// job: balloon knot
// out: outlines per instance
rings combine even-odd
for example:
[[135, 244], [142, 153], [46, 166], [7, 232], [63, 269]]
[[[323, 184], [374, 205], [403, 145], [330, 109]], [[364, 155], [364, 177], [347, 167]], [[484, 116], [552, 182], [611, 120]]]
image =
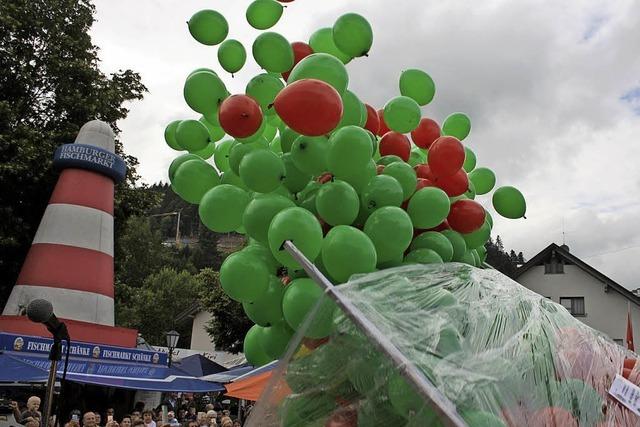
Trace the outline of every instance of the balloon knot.
[[249, 114], [245, 112], [244, 112], [239, 115], [243, 118], [248, 118], [249, 116]]
[[[284, 241], [283, 241], [279, 248], [279, 251], [281, 251], [285, 250], [285, 244], [286, 240]], [[290, 240], [293, 245], [294, 241], [292, 240]]]
[[274, 104], [272, 103], [268, 105], [267, 108], [269, 109], [273, 108]]
[[526, 221], [527, 217], [523, 215], [523, 219], [525, 219]]
[[233, 72], [232, 74], [231, 72], [231, 77], [234, 78], [235, 77]]
[[366, 52], [361, 56], [368, 57], [369, 57], [368, 52]]

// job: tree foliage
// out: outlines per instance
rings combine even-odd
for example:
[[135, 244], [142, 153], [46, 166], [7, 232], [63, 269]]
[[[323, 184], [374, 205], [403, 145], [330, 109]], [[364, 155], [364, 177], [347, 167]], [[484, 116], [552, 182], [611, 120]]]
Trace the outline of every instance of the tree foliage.
[[[96, 118], [108, 122], [117, 134], [117, 122], [127, 116], [126, 102], [141, 99], [146, 89], [137, 73], [127, 70], [106, 75], [99, 70], [98, 49], [92, 42], [88, 32], [94, 20], [94, 6], [87, 0], [0, 0], [0, 125], [0, 180], [3, 189], [0, 194], [0, 306], [4, 305], [34, 235], [58, 176], [51, 166], [53, 154], [58, 145], [73, 142], [78, 131], [85, 122]], [[116, 141], [116, 152], [124, 158], [128, 167], [127, 179], [116, 190], [115, 210], [116, 230], [127, 216], [144, 212], [157, 201], [157, 194], [135, 187], [137, 159], [123, 153], [121, 141]]]
[[198, 276], [202, 284], [202, 290], [200, 303], [203, 308], [212, 314], [212, 319], [207, 326], [207, 331], [214, 340], [216, 349], [237, 353], [243, 351], [243, 342], [245, 334], [253, 324], [248, 318], [244, 312], [242, 304], [232, 300], [224, 293], [219, 283], [219, 277], [218, 272], [211, 269], [203, 269]]
[[518, 265], [524, 264], [525, 260], [521, 251], [517, 255], [513, 249], [508, 254], [506, 251], [499, 235], [497, 235], [495, 242], [492, 238], [487, 242], [485, 246], [487, 250], [487, 257], [486, 262], [494, 268], [506, 275], [513, 278], [518, 267]]

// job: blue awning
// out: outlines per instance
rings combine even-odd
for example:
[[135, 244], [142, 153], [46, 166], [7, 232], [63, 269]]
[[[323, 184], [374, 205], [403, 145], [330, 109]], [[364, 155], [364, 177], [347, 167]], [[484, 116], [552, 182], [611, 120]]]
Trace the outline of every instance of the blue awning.
[[227, 383], [231, 382], [237, 378], [254, 370], [254, 366], [245, 364], [235, 367], [234, 367], [227, 371], [215, 374], [203, 376], [200, 379], [210, 382]]
[[199, 354], [194, 354], [172, 362], [173, 366], [182, 370], [195, 377], [200, 377], [227, 371], [227, 368]]
[[[166, 356], [153, 351], [109, 346], [102, 346], [90, 343], [72, 342], [67, 370], [67, 379], [74, 382], [129, 389], [140, 390], [172, 392], [204, 392], [225, 390], [221, 384], [213, 382], [206, 382], [177, 367], [167, 367]], [[50, 365], [48, 354], [53, 341], [46, 338], [0, 333], [0, 382], [46, 382]], [[64, 367], [64, 356], [66, 347], [63, 343], [63, 360], [58, 363], [57, 377], [61, 379]]]
[[2, 352], [0, 352], [0, 382], [23, 382], [38, 383], [45, 382], [48, 377], [48, 371], [38, 368], [13, 357]]

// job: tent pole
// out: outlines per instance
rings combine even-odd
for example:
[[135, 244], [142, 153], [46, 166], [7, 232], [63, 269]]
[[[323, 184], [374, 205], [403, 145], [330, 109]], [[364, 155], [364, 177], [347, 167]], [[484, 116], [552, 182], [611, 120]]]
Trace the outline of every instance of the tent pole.
[[284, 248], [303, 268], [312, 279], [323, 288], [325, 292], [361, 330], [377, 347], [393, 361], [399, 372], [429, 404], [439, 417], [442, 423], [448, 427], [467, 427], [466, 423], [457, 412], [454, 404], [436, 388], [424, 374], [385, 336], [381, 332], [353, 303], [339, 293], [334, 286], [298, 248], [290, 241], [284, 241]]

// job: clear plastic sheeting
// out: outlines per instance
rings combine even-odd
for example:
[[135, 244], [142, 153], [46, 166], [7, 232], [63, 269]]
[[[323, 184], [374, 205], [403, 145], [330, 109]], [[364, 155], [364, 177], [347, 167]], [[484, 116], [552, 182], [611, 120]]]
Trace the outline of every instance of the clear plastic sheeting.
[[[639, 426], [640, 418], [607, 394], [612, 382], [636, 356], [571, 316], [563, 307], [523, 287], [495, 270], [481, 270], [461, 263], [404, 266], [357, 277], [334, 290], [347, 299], [403, 354], [454, 404], [458, 413], [469, 426]], [[394, 365], [373, 341], [365, 336], [326, 295], [316, 313], [312, 313], [294, 339], [249, 418], [249, 426], [442, 426], [436, 414], [401, 373], [402, 367]], [[326, 340], [303, 339], [305, 329], [326, 315], [331, 306], [334, 310], [332, 332]], [[633, 361], [626, 375], [633, 380], [638, 377]]]

